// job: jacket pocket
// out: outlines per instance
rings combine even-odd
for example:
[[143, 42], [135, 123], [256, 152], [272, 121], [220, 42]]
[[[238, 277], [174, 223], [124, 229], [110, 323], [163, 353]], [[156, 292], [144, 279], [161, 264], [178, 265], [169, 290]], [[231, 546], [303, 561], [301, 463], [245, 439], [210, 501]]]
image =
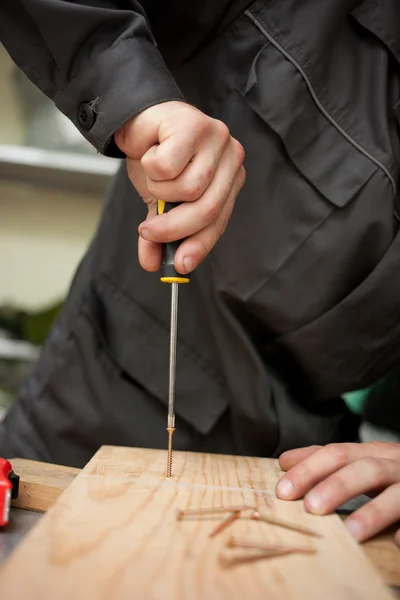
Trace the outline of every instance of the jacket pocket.
[[366, 387], [383, 377], [400, 358], [400, 320], [399, 316], [400, 296], [400, 280], [398, 275], [400, 260], [400, 233], [398, 233], [393, 243], [377, 266], [364, 281], [340, 302], [324, 314], [296, 330], [281, 336], [276, 340], [277, 344], [290, 351], [315, 387], [318, 396], [327, 398], [342, 394], [347, 391]]
[[[129, 296], [117, 288], [109, 278], [100, 274], [93, 282], [87, 305], [89, 308], [92, 324], [96, 329], [104, 349], [122, 375], [132, 379], [168, 407], [169, 350], [169, 331]], [[219, 375], [210, 365], [180, 338], [177, 349], [177, 371], [175, 413], [184, 419], [197, 431], [202, 434], [208, 433], [228, 406], [227, 398]]]
[[279, 137], [289, 158], [302, 176], [335, 207], [340, 208], [344, 207], [352, 200], [371, 177], [378, 167], [360, 148], [347, 132], [342, 129], [319, 101], [303, 69], [292, 62], [284, 49], [279, 50], [268, 41], [257, 55], [250, 70], [242, 95], [249, 106]]

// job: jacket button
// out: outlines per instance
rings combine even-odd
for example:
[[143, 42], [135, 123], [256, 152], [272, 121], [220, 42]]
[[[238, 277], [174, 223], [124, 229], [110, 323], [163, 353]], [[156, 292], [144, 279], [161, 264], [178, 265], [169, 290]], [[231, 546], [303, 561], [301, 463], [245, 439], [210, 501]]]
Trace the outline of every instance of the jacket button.
[[91, 107], [88, 102], [83, 102], [78, 106], [77, 119], [79, 124], [82, 129], [87, 130], [91, 129], [95, 121], [96, 116], [95, 113]]

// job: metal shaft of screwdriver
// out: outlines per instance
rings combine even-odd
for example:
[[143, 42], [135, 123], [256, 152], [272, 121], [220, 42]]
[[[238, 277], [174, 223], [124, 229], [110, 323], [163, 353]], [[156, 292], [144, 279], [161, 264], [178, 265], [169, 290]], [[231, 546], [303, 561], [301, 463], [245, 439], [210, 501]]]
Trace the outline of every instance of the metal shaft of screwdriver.
[[175, 282], [171, 284], [171, 315], [170, 338], [170, 357], [169, 380], [168, 413], [167, 431], [168, 433], [168, 447], [167, 464], [166, 477], [172, 477], [172, 436], [175, 430], [175, 415], [174, 411], [175, 391], [176, 369], [177, 328], [178, 304], [178, 288], [179, 284]]

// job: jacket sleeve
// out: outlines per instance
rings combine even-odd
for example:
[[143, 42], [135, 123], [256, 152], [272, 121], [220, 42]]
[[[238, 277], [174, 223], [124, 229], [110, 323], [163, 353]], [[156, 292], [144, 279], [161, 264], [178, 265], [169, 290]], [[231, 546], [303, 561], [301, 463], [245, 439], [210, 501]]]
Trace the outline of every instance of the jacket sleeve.
[[90, 143], [100, 152], [110, 156], [119, 157], [123, 156], [113, 141], [113, 133], [131, 117], [152, 105], [171, 100], [183, 100], [182, 95], [159, 52], [142, 8], [136, 0], [0, 0], [0, 38], [12, 59], [76, 126]]

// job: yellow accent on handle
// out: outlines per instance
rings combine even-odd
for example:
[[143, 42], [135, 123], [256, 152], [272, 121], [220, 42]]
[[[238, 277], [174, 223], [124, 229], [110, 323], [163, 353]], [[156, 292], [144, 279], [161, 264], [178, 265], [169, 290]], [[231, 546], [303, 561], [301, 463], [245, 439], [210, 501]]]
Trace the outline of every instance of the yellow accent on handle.
[[182, 276], [183, 277], [162, 277], [160, 278], [161, 282], [168, 283], [189, 283], [190, 281], [190, 279], [186, 277]]
[[160, 199], [158, 199], [157, 202], [157, 213], [159, 214], [163, 214], [165, 210], [165, 201]]

